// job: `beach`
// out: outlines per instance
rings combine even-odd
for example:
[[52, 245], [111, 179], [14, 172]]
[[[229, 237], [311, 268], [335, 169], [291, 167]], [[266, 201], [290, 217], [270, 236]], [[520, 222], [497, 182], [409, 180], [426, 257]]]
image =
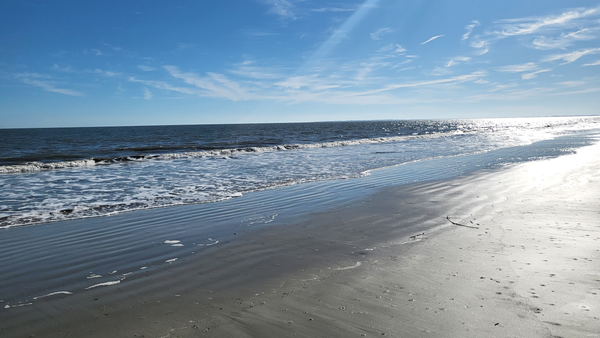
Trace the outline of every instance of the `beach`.
[[600, 1], [477, 2], [368, 0], [346, 1], [267, 0], [239, 1], [130, 1], [118, 6], [106, 2], [28, 0], [2, 3], [0, 70], [0, 338], [211, 337], [321, 337], [600, 338], [600, 76]]
[[130, 1], [118, 6], [103, 2], [30, 0], [3, 2], [0, 67], [0, 338], [259, 337], [538, 338], [600, 337], [600, 76], [600, 3], [596, 1], [477, 2], [368, 0], [352, 1], [263, 0], [245, 1]]
[[457, 178], [382, 188], [374, 194], [315, 213], [309, 213], [285, 226], [256, 228], [163, 268], [136, 275], [115, 285], [105, 285], [81, 293], [52, 295], [27, 306], [5, 308], [0, 315], [0, 334], [4, 337], [278, 337], [286, 336], [321, 337], [383, 336], [406, 337], [597, 337], [600, 330], [600, 209], [600, 145], [579, 148], [576, 154], [475, 172]]

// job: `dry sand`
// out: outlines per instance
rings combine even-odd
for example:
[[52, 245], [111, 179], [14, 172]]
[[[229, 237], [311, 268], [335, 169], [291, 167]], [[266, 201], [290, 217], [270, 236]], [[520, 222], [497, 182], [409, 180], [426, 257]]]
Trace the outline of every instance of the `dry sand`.
[[[600, 337], [600, 144], [580, 149], [578, 154], [491, 171], [485, 171], [456, 179], [389, 188], [354, 203], [315, 215], [283, 227], [263, 228], [212, 248], [201, 255], [172, 264], [169, 268], [87, 293], [42, 301], [29, 308], [15, 308], [0, 315], [1, 337], [222, 337], [452, 337]], [[446, 216], [459, 225], [450, 224]]]

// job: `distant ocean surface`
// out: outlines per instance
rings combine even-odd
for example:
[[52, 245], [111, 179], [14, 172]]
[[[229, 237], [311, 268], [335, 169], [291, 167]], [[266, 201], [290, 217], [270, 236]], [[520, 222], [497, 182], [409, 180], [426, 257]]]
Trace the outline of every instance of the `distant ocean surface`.
[[[314, 181], [350, 178], [368, 175], [371, 170], [431, 159], [483, 153], [571, 135], [598, 133], [600, 129], [600, 117], [555, 117], [542, 118], [451, 120], [377, 121], [276, 124], [211, 125], [75, 128], [31, 129], [0, 129], [0, 228], [107, 215], [135, 210], [187, 204], [216, 202], [240, 196], [249, 192]], [[532, 155], [526, 159], [499, 157], [489, 161], [488, 166], [492, 166], [537, 159]], [[542, 156], [556, 156], [573, 151], [568, 145], [563, 145]]]

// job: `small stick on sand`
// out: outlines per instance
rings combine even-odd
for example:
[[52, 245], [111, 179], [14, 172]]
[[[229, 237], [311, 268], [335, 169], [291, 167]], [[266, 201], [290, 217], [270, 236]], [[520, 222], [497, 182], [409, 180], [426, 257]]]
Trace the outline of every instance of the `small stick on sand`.
[[423, 233], [418, 234], [408, 237], [412, 240], [416, 240], [417, 237], [420, 237], [425, 235], [424, 231]]
[[448, 218], [450, 217], [448, 216], [447, 215], [447, 220], [454, 225], [466, 227], [470, 228], [479, 229], [479, 227], [465, 225], [454, 222]]

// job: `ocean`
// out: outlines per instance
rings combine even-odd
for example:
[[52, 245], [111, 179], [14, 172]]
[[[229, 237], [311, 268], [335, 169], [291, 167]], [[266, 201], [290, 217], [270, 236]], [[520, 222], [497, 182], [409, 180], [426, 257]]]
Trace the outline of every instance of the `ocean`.
[[[137, 210], [181, 205], [218, 202], [256, 191], [311, 182], [352, 178], [368, 175], [373, 170], [433, 159], [488, 153], [498, 150], [529, 145], [536, 142], [589, 133], [600, 128], [600, 117], [555, 117], [549, 118], [454, 120], [369, 121], [273, 124], [157, 126], [35, 129], [0, 129], [0, 228], [4, 228], [109, 215]], [[568, 142], [542, 155], [533, 154], [511, 158], [500, 156], [487, 159], [476, 168], [489, 167], [562, 154], [574, 150]], [[432, 179], [425, 174], [413, 177], [414, 181]]]
[[210, 258], [210, 249], [226, 244], [259, 228], [286, 226], [306, 217], [366, 196], [385, 187], [450, 178], [476, 171], [560, 156], [600, 140], [600, 117], [554, 117], [546, 118], [335, 122], [284, 124], [213, 125], [35, 129], [0, 129], [0, 261], [0, 305], [7, 310], [130, 281], [201, 252]]

